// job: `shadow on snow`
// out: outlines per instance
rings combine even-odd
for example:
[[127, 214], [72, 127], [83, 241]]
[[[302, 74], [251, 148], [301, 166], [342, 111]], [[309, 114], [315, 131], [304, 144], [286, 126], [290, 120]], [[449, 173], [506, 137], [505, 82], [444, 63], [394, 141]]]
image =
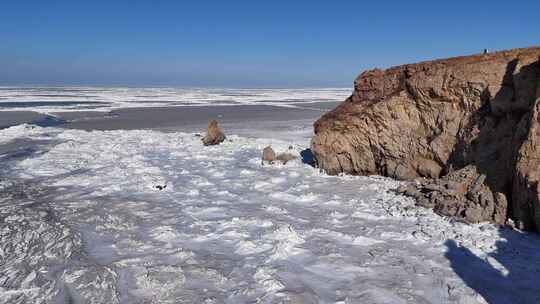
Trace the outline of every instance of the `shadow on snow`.
[[501, 228], [499, 233], [503, 240], [496, 242], [496, 250], [484, 257], [479, 257], [470, 250], [457, 244], [453, 239], [446, 242], [447, 251], [445, 255], [455, 273], [471, 288], [483, 297], [488, 303], [499, 304], [540, 303], [540, 236], [530, 233], [521, 233], [508, 229]]

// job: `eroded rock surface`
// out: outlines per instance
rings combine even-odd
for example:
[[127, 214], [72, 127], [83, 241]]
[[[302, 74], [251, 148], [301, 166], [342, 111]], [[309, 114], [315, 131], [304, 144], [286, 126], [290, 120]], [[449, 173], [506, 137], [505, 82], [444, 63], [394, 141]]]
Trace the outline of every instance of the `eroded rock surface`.
[[470, 223], [476, 223], [487, 220], [500, 224], [504, 224], [506, 220], [507, 204], [507, 200], [504, 194], [499, 192], [493, 193], [489, 187], [485, 183], [486, 176], [479, 173], [475, 166], [470, 165], [457, 171], [452, 172], [440, 179], [418, 179], [408, 185], [397, 188], [399, 192], [416, 199], [418, 205], [429, 208], [433, 208], [436, 213], [461, 219]]
[[[540, 78], [540, 48], [536, 47], [487, 54], [439, 60], [364, 72], [355, 80], [355, 89], [351, 97], [317, 121], [311, 147], [320, 168], [331, 174], [345, 173], [366, 175], [375, 174], [408, 180], [420, 177], [434, 179], [473, 164], [480, 174], [485, 176], [485, 184], [492, 193], [504, 193], [511, 201], [510, 216], [516, 219], [526, 229], [540, 229], [540, 209], [538, 185], [539, 175], [539, 153], [536, 143], [540, 138], [537, 102]], [[494, 220], [492, 212], [485, 212], [485, 220]]]
[[525, 140], [519, 150], [517, 157], [512, 188], [513, 202], [513, 207], [511, 211], [520, 224], [525, 228], [535, 227], [540, 232], [540, 192], [539, 187], [540, 173], [540, 95], [538, 93], [533, 109], [530, 113], [530, 119], [523, 124], [528, 124], [528, 132]]

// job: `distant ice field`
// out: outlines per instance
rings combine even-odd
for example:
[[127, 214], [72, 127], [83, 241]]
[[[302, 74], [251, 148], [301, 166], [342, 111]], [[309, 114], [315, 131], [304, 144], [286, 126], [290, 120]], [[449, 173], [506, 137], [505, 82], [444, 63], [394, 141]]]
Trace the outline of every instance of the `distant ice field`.
[[75, 111], [108, 111], [126, 108], [155, 107], [170, 107], [199, 105], [269, 105], [292, 106], [309, 103], [320, 102], [331, 102], [342, 101], [351, 94], [351, 88], [321, 88], [299, 89], [221, 89], [191, 88], [187, 89], [181, 88], [112, 88], [90, 87], [0, 87], [0, 111], [33, 111], [44, 113]]

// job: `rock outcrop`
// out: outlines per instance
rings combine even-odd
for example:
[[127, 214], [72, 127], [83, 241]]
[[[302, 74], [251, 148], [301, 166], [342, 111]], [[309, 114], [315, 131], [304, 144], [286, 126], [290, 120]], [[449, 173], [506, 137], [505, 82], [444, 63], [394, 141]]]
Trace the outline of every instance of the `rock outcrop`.
[[212, 145], [217, 145], [224, 141], [226, 138], [225, 134], [224, 134], [218, 126], [218, 124], [216, 120], [210, 120], [208, 124], [207, 132], [206, 134], [202, 139], [202, 141], [205, 146]]
[[[536, 143], [540, 141], [539, 101], [540, 93], [540, 47], [536, 47], [486, 54], [453, 58], [400, 66], [384, 70], [373, 70], [362, 73], [356, 80], [353, 94], [343, 103], [319, 119], [314, 125], [315, 131], [311, 147], [319, 167], [330, 174], [345, 173], [367, 175], [375, 174], [407, 180], [418, 178], [438, 179], [472, 164], [479, 174], [485, 176], [485, 184], [493, 194], [503, 193], [509, 201], [508, 214], [526, 229], [540, 229], [540, 204], [538, 182], [540, 178], [540, 149]], [[478, 220], [501, 221], [498, 215], [486, 211]]]

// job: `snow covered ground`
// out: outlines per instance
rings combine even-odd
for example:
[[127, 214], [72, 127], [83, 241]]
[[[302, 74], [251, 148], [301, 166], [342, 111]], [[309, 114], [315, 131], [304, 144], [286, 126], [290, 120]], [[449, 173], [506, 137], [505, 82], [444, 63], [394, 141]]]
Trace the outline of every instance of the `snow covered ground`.
[[225, 89], [163, 88], [83, 87], [0, 87], [0, 111], [29, 110], [44, 113], [79, 111], [108, 111], [126, 108], [203, 105], [267, 105], [292, 106], [299, 104], [307, 104], [315, 102], [341, 101], [350, 96], [351, 88], [319, 88], [297, 89]]
[[[280, 135], [267, 134], [266, 138], [232, 135], [220, 146], [203, 147], [198, 136], [190, 133], [165, 133], [151, 130], [113, 131], [81, 131], [20, 125], [0, 131], [0, 145], [18, 144], [19, 148], [0, 155], [0, 303], [147, 303], [540, 303], [540, 237], [497, 228], [489, 224], [468, 225], [435, 215], [431, 211], [414, 206], [414, 202], [391, 191], [400, 184], [394, 180], [378, 177], [328, 176], [298, 160], [282, 165], [260, 166], [261, 149], [270, 143], [275, 150], [298, 153], [309, 146], [310, 126], [299, 126]], [[155, 186], [167, 186], [161, 191]]]

